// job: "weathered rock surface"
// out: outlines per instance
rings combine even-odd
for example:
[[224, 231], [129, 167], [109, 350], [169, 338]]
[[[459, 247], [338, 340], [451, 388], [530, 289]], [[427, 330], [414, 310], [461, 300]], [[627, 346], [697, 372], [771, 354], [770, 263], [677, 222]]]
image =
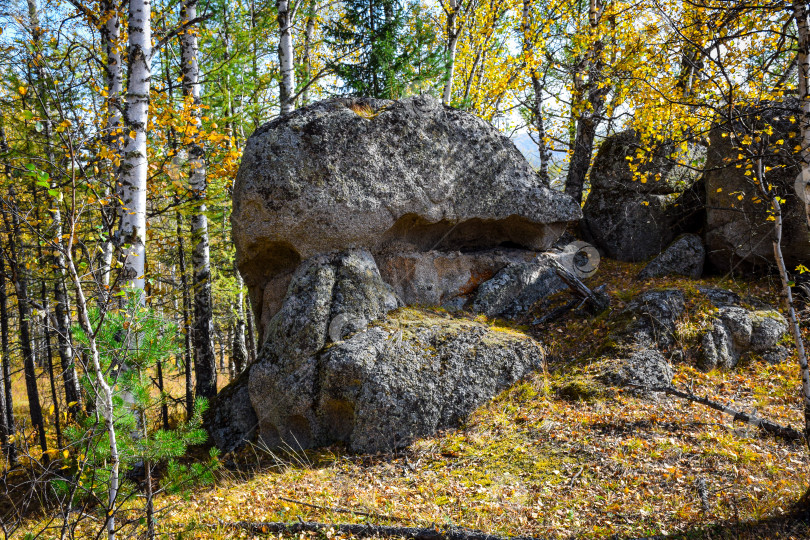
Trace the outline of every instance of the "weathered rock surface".
[[685, 299], [681, 290], [675, 289], [646, 291], [632, 300], [625, 309], [621, 316], [631, 319], [625, 330], [619, 334], [621, 343], [639, 349], [652, 348], [665, 349], [675, 344], [675, 329], [677, 321], [684, 313], [685, 305]]
[[676, 240], [665, 250], [644, 267], [638, 275], [639, 280], [670, 275], [681, 275], [699, 279], [703, 272], [705, 257], [705, 250], [700, 236], [693, 234], [685, 234]]
[[350, 333], [364, 328], [369, 322], [382, 317], [400, 304], [391, 287], [383, 281], [372, 256], [365, 250], [348, 250], [336, 254], [316, 256], [302, 263], [293, 276], [283, 306], [275, 316], [263, 323], [266, 340], [272, 343], [272, 349], [278, 357], [299, 357], [312, 355], [325, 345], [330, 333], [337, 333], [339, 339]]
[[701, 337], [702, 354], [699, 366], [706, 371], [717, 367], [729, 369], [735, 366], [744, 355], [752, 353], [760, 354], [767, 362], [776, 363], [782, 361], [787, 357], [787, 350], [777, 344], [788, 330], [787, 322], [780, 313], [772, 309], [750, 310], [738, 305], [725, 305], [718, 310], [711, 329]]
[[437, 429], [455, 425], [476, 407], [541, 364], [544, 352], [534, 340], [517, 332], [466, 319], [459, 319], [411, 308], [392, 311], [399, 303], [391, 287], [383, 281], [371, 255], [362, 249], [309, 258], [294, 273], [281, 309], [265, 325], [266, 340], [256, 363], [219, 394], [215, 412], [207, 417], [206, 425], [216, 445], [228, 451], [257, 436], [270, 447], [308, 448], [342, 442], [357, 452], [389, 451], [406, 445], [415, 438], [433, 433]]
[[[542, 350], [531, 338], [505, 329], [499, 329], [471, 321], [435, 318], [415, 310], [407, 310], [382, 325], [355, 335], [327, 350], [319, 359], [318, 391], [308, 418], [312, 445], [323, 445], [342, 441], [355, 451], [365, 452], [390, 451], [405, 446], [415, 438], [434, 433], [437, 429], [456, 426], [477, 407], [540, 365], [543, 358]], [[271, 427], [260, 432], [262, 436], [275, 436]]]
[[258, 419], [252, 407], [248, 390], [249, 369], [244, 371], [218, 394], [211, 402], [209, 408], [204, 417], [204, 426], [209, 433], [211, 442], [223, 452], [229, 452], [243, 447], [247, 442], [255, 440], [258, 426]]
[[[745, 175], [746, 169], [736, 167], [740, 151], [734, 143], [733, 132], [745, 133], [738, 124], [715, 126], [711, 131], [706, 167], [705, 182], [707, 208], [705, 238], [708, 259], [715, 268], [723, 271], [771, 266], [774, 260], [771, 238], [774, 223], [767, 219], [767, 205], [753, 200], [760, 195], [751, 177]], [[772, 128], [771, 141], [784, 140], [781, 152], [767, 151], [762, 164], [769, 169], [767, 180], [775, 186], [776, 193], [785, 200], [782, 206], [784, 224], [782, 250], [789, 268], [810, 261], [810, 233], [807, 228], [804, 206], [794, 190], [795, 179], [799, 172], [799, 165], [791, 149], [801, 142], [797, 123], [791, 122], [791, 118], [800, 113], [798, 101], [792, 97], [781, 103], [765, 102], [760, 106], [740, 111], [745, 123], [757, 129], [763, 129], [769, 124]]]
[[600, 349], [600, 357], [586, 368], [586, 372], [561, 386], [558, 391], [561, 396], [570, 399], [587, 399], [604, 394], [609, 387], [628, 387], [636, 393], [647, 394], [642, 387], [663, 387], [672, 384], [673, 370], [667, 356], [677, 357], [675, 333], [676, 324], [685, 311], [685, 299], [683, 293], [676, 289], [645, 291], [634, 298], [611, 322], [612, 331]]
[[411, 308], [403, 308], [382, 321], [310, 356], [290, 362], [275, 356], [268, 343], [259, 362], [252, 367], [249, 381], [250, 397], [258, 424], [258, 436], [270, 447], [306, 448], [341, 443], [358, 452], [390, 451], [405, 446], [417, 437], [428, 435], [441, 428], [455, 426], [477, 407], [540, 365], [543, 359], [542, 349], [533, 339], [519, 333], [464, 319], [458, 320]]
[[305, 107], [262, 126], [249, 138], [234, 187], [232, 219], [238, 266], [250, 291], [257, 319], [267, 321], [280, 307], [291, 276], [301, 261], [316, 255], [351, 248], [366, 248], [373, 254], [437, 250], [446, 251], [494, 248], [505, 244], [539, 250], [550, 247], [569, 223], [580, 218], [581, 210], [571, 198], [544, 185], [511, 141], [489, 124], [468, 113], [446, 107], [429, 97], [395, 101], [337, 98]]
[[[331, 255], [320, 255], [308, 259], [295, 271], [282, 307], [266, 324], [264, 335], [267, 339], [260, 353], [260, 359], [252, 366], [248, 385], [250, 399], [261, 425], [281, 426], [292, 433], [297, 425], [289, 418], [304, 419], [303, 412], [311, 409], [317, 377], [317, 355], [329, 341], [339, 341], [349, 334], [365, 329], [369, 323], [384, 316], [398, 306], [398, 301], [390, 286], [383, 282], [372, 256], [364, 250], [350, 250]], [[279, 435], [289, 440], [285, 431]]]
[[673, 370], [669, 362], [657, 349], [643, 349], [633, 354], [628, 358], [621, 360], [608, 368], [601, 376], [605, 382], [618, 386], [639, 386], [651, 388], [667, 386], [671, 384], [673, 376]]
[[531, 261], [511, 263], [500, 271], [491, 279], [481, 284], [477, 292], [472, 308], [474, 312], [481, 313], [491, 317], [516, 318], [525, 314], [538, 301], [567, 288], [551, 263], [552, 254], [541, 254]]
[[[671, 143], [663, 144], [657, 149], [651, 162], [640, 166], [638, 171], [646, 176], [645, 182], [635, 179], [627, 158], [633, 158], [640, 147], [639, 139], [634, 131], [625, 131], [608, 138], [603, 142], [594, 161], [590, 175], [591, 189], [583, 210], [582, 230], [588, 238], [611, 258], [626, 261], [638, 261], [657, 255], [680, 233], [698, 231], [703, 221], [703, 194], [697, 183], [705, 156], [705, 147], [691, 143], [685, 151]], [[675, 161], [668, 157], [676, 154]]]
[[397, 295], [405, 305], [450, 306], [462, 307], [470, 302], [481, 284], [491, 279], [506, 266], [512, 264], [529, 262], [535, 257], [535, 253], [527, 250], [509, 249], [495, 249], [470, 252], [446, 252], [433, 250], [421, 252], [390, 253], [378, 256], [377, 260], [382, 278], [392, 286]]

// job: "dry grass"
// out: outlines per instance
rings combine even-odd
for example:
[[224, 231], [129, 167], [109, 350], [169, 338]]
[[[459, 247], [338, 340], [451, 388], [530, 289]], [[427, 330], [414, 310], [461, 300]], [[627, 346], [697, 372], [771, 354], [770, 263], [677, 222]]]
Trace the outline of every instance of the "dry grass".
[[[338, 448], [276, 457], [255, 447], [224, 459], [226, 464], [215, 487], [200, 489], [189, 498], [161, 497], [159, 505], [168, 508], [160, 520], [160, 530], [167, 536], [230, 538], [243, 533], [222, 527], [222, 522], [311, 520], [331, 523], [368, 521], [417, 526], [463, 526], [499, 534], [560, 538], [633, 538], [656, 534], [682, 538], [810, 538], [810, 525], [798, 519], [784, 517], [810, 484], [810, 460], [805, 446], [768, 437], [717, 412], [665, 397], [651, 399], [620, 392], [600, 399], [573, 401], [560, 398], [554, 390], [590, 361], [611, 330], [611, 314], [595, 319], [573, 314], [536, 331], [553, 359], [548, 370], [525, 379], [479, 410], [461, 428], [418, 441], [399, 455], [353, 456]], [[729, 372], [701, 373], [693, 368], [695, 341], [709, 307], [689, 292], [698, 284], [713, 284], [769, 299], [776, 298], [771, 283], [711, 280], [664, 279], [641, 283], [631, 279], [640, 266], [606, 261], [592, 284], [609, 282], [617, 309], [642, 289], [677, 286], [687, 290], [689, 318], [679, 327], [679, 345], [686, 351], [685, 360], [676, 366], [676, 384], [766, 416], [781, 423], [800, 424], [802, 415], [795, 357], [776, 367], [753, 360]], [[703, 509], [695, 486], [703, 478], [708, 489], [709, 509]], [[371, 518], [334, 512], [335, 507], [390, 516]], [[314, 508], [283, 500], [291, 499], [323, 507]]]

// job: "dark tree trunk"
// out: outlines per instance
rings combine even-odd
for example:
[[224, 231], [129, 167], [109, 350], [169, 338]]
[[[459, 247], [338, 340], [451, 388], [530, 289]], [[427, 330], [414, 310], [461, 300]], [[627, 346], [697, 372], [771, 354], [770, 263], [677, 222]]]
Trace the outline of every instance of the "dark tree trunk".
[[164, 430], [168, 431], [169, 429], [168, 406], [164, 394], [164, 381], [162, 364], [163, 364], [162, 360], [157, 360], [157, 383], [161, 398], [161, 416]]
[[582, 202], [584, 184], [590, 164], [593, 150], [596, 131], [598, 124], [598, 120], [591, 117], [582, 117], [578, 119], [576, 126], [576, 136], [574, 144], [574, 151], [570, 162], [565, 185], [565, 192], [579, 203]]
[[47, 451], [47, 444], [39, 394], [37, 386], [30, 322], [30, 313], [27, 278], [22, 272], [23, 265], [19, 256], [20, 252], [19, 244], [21, 235], [19, 218], [16, 205], [16, 193], [13, 183], [8, 188], [7, 208], [3, 215], [6, 227], [10, 232], [9, 243], [10, 247], [8, 260], [11, 273], [11, 278], [15, 288], [20, 319], [19, 326], [25, 380], [32, 424], [38, 432], [40, 446], [43, 452]]
[[[5, 248], [0, 244], [0, 353], [2, 353], [2, 372], [0, 376], [2, 380], [2, 387], [0, 391], [3, 395], [1, 413], [3, 417], [1, 421], [4, 429], [3, 433], [5, 437], [2, 441], [2, 448], [10, 465], [16, 462], [16, 444], [9, 442], [8, 436], [14, 435], [16, 428], [13, 413], [13, 400], [11, 382], [11, 372], [8, 336], [9, 336], [7, 303], [5, 252]], [[0, 151], [7, 153], [8, 149], [6, 142], [5, 132], [2, 123], [2, 118], [0, 114]], [[4, 172], [9, 180], [14, 181], [8, 160], [4, 160]], [[6, 209], [0, 206], [0, 211], [5, 216]]]
[[192, 358], [191, 335], [192, 329], [190, 323], [190, 297], [186, 270], [185, 249], [183, 238], [183, 219], [182, 214], [178, 212], [176, 217], [177, 225], [178, 249], [178, 262], [180, 282], [183, 300], [183, 308], [182, 315], [183, 319], [185, 364], [184, 368], [185, 378], [185, 387], [186, 409], [187, 418], [191, 418], [193, 413], [194, 393], [194, 388], [192, 378]]
[[[54, 370], [53, 365], [53, 352], [51, 344], [51, 333], [49, 329], [47, 320], [46, 318], [43, 327], [43, 331], [45, 342], [45, 354], [46, 364], [48, 371], [50, 387], [53, 402], [54, 414], [54, 423], [57, 440], [57, 448], [62, 448], [62, 440], [60, 416], [59, 398], [56, 387]], [[42, 299], [46, 312], [48, 311], [47, 296], [47, 288], [43, 279], [42, 286]]]

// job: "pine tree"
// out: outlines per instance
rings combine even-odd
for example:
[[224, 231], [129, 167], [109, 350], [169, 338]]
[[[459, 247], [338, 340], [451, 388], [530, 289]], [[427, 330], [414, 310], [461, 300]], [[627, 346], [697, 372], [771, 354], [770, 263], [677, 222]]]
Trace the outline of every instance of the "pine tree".
[[395, 0], [345, 0], [345, 16], [327, 27], [327, 34], [336, 54], [331, 67], [342, 83], [342, 92], [367, 97], [396, 99], [405, 95], [409, 89], [440, 78], [445, 69], [444, 56], [437, 44], [437, 37], [434, 30], [423, 23], [418, 6], [401, 4]]

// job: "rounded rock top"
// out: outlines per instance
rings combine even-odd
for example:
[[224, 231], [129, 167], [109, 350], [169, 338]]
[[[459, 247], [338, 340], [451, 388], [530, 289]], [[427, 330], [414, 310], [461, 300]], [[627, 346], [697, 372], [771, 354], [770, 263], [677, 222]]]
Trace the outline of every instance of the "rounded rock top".
[[395, 101], [353, 98], [335, 98], [304, 107], [259, 127], [247, 143], [234, 187], [232, 222], [238, 265], [249, 287], [260, 287], [275, 276], [292, 272], [301, 261], [317, 254], [352, 248], [365, 248], [375, 254], [393, 250], [475, 250], [510, 244], [540, 251], [549, 248], [568, 225], [582, 216], [576, 201], [544, 184], [510, 139], [483, 119], [445, 105], [432, 97], [420, 96]]

